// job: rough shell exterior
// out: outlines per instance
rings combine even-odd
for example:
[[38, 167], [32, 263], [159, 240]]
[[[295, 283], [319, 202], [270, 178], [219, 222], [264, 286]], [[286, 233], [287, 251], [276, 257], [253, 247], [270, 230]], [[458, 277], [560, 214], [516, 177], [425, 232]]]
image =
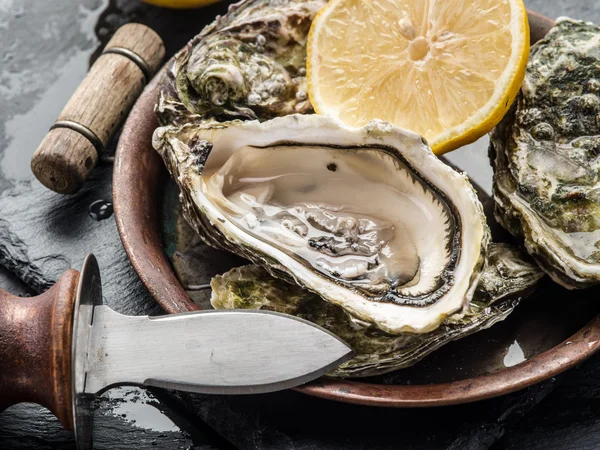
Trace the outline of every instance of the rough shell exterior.
[[175, 56], [162, 83], [157, 106], [157, 116], [161, 125], [179, 125], [212, 121], [249, 120], [256, 119], [263, 120], [294, 113], [309, 113], [313, 111], [308, 99], [305, 76], [306, 40], [312, 20], [321, 7], [326, 4], [326, 0], [252, 0], [231, 5], [227, 14], [218, 18], [208, 26]]
[[569, 288], [579, 288], [600, 283], [600, 157], [600, 28], [594, 24], [566, 19], [559, 19], [556, 25], [543, 40], [533, 47], [522, 91], [510, 112], [491, 135], [490, 158], [495, 171], [494, 180], [495, 214], [500, 223], [514, 235], [523, 237], [528, 251], [554, 280]]

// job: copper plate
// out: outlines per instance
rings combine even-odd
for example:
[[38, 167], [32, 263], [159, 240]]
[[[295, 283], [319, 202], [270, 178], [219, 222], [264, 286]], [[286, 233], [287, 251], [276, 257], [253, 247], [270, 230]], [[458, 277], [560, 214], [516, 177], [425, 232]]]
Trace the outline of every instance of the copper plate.
[[[125, 125], [119, 142], [114, 171], [113, 191], [116, 221], [123, 244], [134, 268], [151, 294], [167, 313], [176, 313], [200, 309], [190, 298], [175, 275], [163, 250], [159, 219], [161, 192], [168, 175], [159, 156], [151, 147], [151, 136], [157, 124], [153, 110], [157, 95], [158, 75], [148, 86], [134, 107]], [[600, 346], [600, 316], [596, 316], [592, 321], [561, 343], [517, 365], [486, 374], [456, 381], [429, 384], [391, 385], [325, 378], [298, 388], [299, 392], [328, 399], [350, 403], [390, 407], [419, 407], [447, 405], [471, 402], [513, 392], [556, 375], [576, 365], [594, 353]], [[535, 13], [529, 12], [532, 42], [539, 40], [553, 24], [553, 20]]]

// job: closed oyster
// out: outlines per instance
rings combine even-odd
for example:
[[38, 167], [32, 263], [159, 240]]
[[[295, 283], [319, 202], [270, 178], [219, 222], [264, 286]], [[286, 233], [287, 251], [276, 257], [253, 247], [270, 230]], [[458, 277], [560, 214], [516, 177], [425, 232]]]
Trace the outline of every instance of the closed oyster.
[[313, 111], [307, 95], [305, 75], [306, 41], [311, 23], [317, 12], [326, 4], [328, 0], [248, 0], [230, 6], [228, 13], [208, 26], [181, 51], [177, 54], [171, 63], [161, 86], [157, 108], [157, 117], [161, 125], [181, 125], [192, 122], [267, 119], [294, 113], [309, 113]]
[[523, 236], [527, 250], [553, 279], [568, 288], [582, 288], [600, 282], [600, 157], [600, 28], [594, 24], [567, 19], [559, 19], [556, 25], [545, 38], [532, 48], [523, 88], [511, 111], [491, 135], [490, 156], [494, 170], [495, 215], [501, 224], [516, 236]]
[[449, 316], [463, 311], [469, 305], [483, 266], [489, 235], [481, 205], [466, 176], [455, 171], [436, 158], [420, 136], [376, 120], [362, 128], [348, 128], [331, 119], [313, 115], [291, 115], [261, 123], [253, 121], [235, 125], [164, 127], [155, 130], [154, 143], [181, 189], [185, 216], [208, 244], [234, 252], [264, 267], [273, 275], [296, 282], [358, 318], [390, 333], [430, 332]]
[[350, 345], [355, 350], [355, 357], [336, 369], [331, 375], [339, 377], [360, 377], [377, 375], [413, 365], [435, 350], [448, 343], [487, 328], [507, 317], [524, 296], [530, 295], [544, 273], [515, 247], [504, 244], [491, 244], [487, 264], [468, 309], [462, 314], [448, 319], [438, 328], [428, 333], [391, 335], [382, 332], [374, 327], [356, 321], [340, 308], [322, 300], [319, 296], [299, 287], [272, 277], [263, 269], [254, 265], [235, 268], [224, 274], [214, 277], [211, 282], [212, 291], [211, 304], [218, 309], [256, 309], [280, 312], [297, 316], [315, 323], [331, 331]]

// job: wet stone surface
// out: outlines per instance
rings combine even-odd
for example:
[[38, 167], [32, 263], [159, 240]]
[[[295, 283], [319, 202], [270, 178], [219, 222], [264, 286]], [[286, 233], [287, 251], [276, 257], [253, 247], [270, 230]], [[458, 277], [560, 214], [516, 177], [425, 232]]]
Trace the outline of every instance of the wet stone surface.
[[[99, 221], [90, 216], [90, 205], [98, 199], [111, 200], [111, 166], [105, 165], [96, 170], [83, 190], [71, 198], [52, 194], [31, 178], [29, 158], [104, 44], [121, 24], [134, 21], [150, 25], [165, 39], [168, 55], [175, 52], [217, 14], [226, 11], [226, 1], [197, 11], [167, 11], [132, 0], [58, 0], [44, 3], [37, 0], [0, 0], [0, 137], [0, 287], [20, 296], [32, 295], [50, 286], [67, 267], [80, 267], [87, 253], [92, 252], [98, 257], [102, 271], [105, 303], [125, 314], [162, 314], [131, 268], [117, 234], [114, 215]], [[578, 368], [519, 393], [471, 405], [421, 410], [388, 410], [347, 405], [311, 398], [291, 391], [251, 397], [191, 395], [156, 389], [122, 388], [109, 391], [98, 400], [95, 431], [96, 449], [127, 449], [148, 448], [171, 449], [451, 449], [455, 450], [600, 449], [600, 360], [597, 356]], [[0, 414], [0, 449], [75, 449], [73, 434], [62, 430], [57, 420], [46, 410], [33, 404], [16, 405]], [[551, 16], [568, 15], [600, 22], [600, 5], [586, 0], [560, 1], [525, 0], [528, 6]], [[448, 158], [470, 172], [475, 181], [487, 190], [490, 170], [487, 161], [484, 140], [453, 154]], [[509, 365], [523, 358], [516, 344], [507, 360]], [[198, 301], [206, 301], [206, 294], [198, 292]]]

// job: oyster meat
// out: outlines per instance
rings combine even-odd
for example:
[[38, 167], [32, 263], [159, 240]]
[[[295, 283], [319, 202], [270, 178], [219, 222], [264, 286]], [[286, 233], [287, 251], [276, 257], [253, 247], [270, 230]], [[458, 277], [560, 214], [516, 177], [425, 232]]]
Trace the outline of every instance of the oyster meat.
[[464, 313], [444, 322], [440, 327], [428, 333], [391, 335], [382, 332], [376, 328], [355, 320], [340, 308], [322, 300], [319, 296], [297, 286], [272, 277], [261, 267], [254, 265], [238, 267], [211, 280], [212, 291], [211, 304], [218, 309], [259, 309], [291, 314], [313, 322], [331, 331], [350, 345], [355, 350], [355, 357], [338, 368], [330, 375], [340, 377], [360, 377], [377, 375], [412, 365], [443, 345], [489, 327], [502, 320], [535, 288], [543, 273], [535, 263], [529, 262], [529, 258], [515, 247], [504, 244], [490, 244], [486, 268], [482, 275], [471, 303]]
[[273, 275], [292, 281], [343, 308], [355, 317], [372, 324], [389, 333], [427, 332], [436, 328], [448, 317], [468, 307], [482, 270], [489, 237], [481, 204], [466, 176], [455, 171], [436, 158], [420, 136], [376, 120], [361, 128], [349, 128], [331, 119], [313, 115], [290, 115], [261, 123], [256, 121], [233, 124], [167, 126], [155, 130], [154, 143], [181, 189], [185, 216], [208, 244], [234, 252], [264, 267]]
[[600, 140], [600, 27], [590, 23], [561, 18], [545, 38], [532, 48], [523, 88], [510, 112], [491, 134], [490, 156], [494, 170], [495, 214], [500, 223], [514, 235], [523, 236], [527, 250], [554, 280], [569, 288], [582, 288], [600, 282]]

